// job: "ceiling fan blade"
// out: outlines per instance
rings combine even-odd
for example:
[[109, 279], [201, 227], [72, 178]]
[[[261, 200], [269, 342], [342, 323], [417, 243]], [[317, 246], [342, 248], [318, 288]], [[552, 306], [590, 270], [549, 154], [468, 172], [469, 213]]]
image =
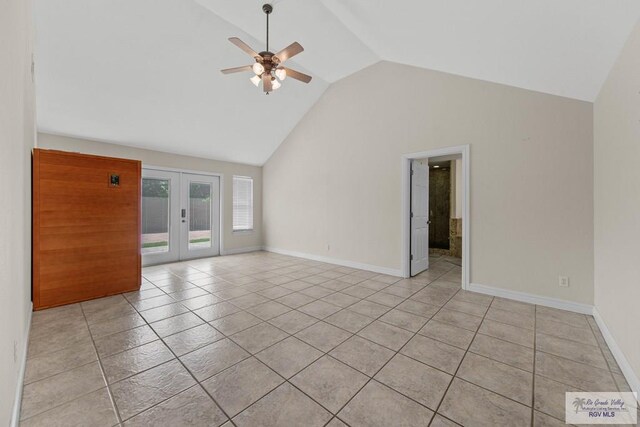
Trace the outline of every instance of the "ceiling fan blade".
[[220, 70], [224, 74], [229, 74], [247, 71], [252, 71], [252, 67], [251, 65], [247, 65], [245, 66], [237, 67]]
[[254, 58], [262, 60], [262, 57], [249, 46], [237, 37], [232, 37], [228, 39], [228, 40], [235, 45], [247, 53]]
[[301, 81], [305, 83], [309, 83], [312, 79], [312, 77], [303, 73], [297, 71], [289, 68], [283, 67], [279, 67], [286, 70], [287, 77], [290, 77], [297, 80]]
[[285, 61], [298, 54], [304, 51], [304, 48], [297, 42], [295, 42], [290, 45], [274, 55], [280, 60], [280, 63], [284, 63]]
[[272, 83], [271, 76], [270, 74], [265, 72], [262, 76], [263, 88], [264, 92], [272, 92]]

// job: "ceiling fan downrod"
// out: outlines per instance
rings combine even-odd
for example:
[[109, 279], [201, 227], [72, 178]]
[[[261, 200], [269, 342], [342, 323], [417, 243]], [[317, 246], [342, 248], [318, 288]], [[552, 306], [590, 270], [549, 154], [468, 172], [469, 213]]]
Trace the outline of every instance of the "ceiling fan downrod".
[[262, 9], [266, 15], [266, 50], [268, 53], [269, 49], [269, 16], [273, 11], [273, 6], [270, 4], [263, 4]]

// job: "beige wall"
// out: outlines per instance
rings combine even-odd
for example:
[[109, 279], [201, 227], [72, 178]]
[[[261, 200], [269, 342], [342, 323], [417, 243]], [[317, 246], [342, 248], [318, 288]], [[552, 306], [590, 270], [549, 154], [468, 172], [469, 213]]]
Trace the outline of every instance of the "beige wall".
[[640, 181], [640, 22], [635, 28], [622, 53], [604, 85], [594, 105], [595, 199], [595, 306], [635, 373], [635, 391], [640, 392], [640, 290], [640, 195], [638, 190]]
[[[381, 62], [332, 85], [263, 167], [265, 243], [268, 247], [399, 270], [401, 264], [401, 154], [464, 144], [471, 144], [471, 282], [588, 304], [593, 303], [593, 145], [592, 104], [402, 65]], [[565, 289], [558, 286], [558, 275], [570, 276], [571, 286]]]
[[[40, 133], [38, 137], [38, 147], [52, 149], [141, 160], [144, 165], [160, 166], [174, 168], [217, 173], [222, 173], [224, 190], [223, 201], [223, 227], [223, 254], [250, 248], [258, 248], [262, 246], [262, 167], [218, 161], [154, 151], [94, 141]], [[254, 178], [254, 232], [232, 232], [232, 175], [248, 176]]]
[[0, 193], [2, 200], [0, 207], [0, 426], [9, 426], [19, 381], [21, 362], [23, 358], [28, 334], [27, 327], [30, 314], [31, 288], [30, 284], [31, 220], [30, 199], [31, 183], [30, 152], [35, 139], [34, 87], [31, 74], [31, 64], [33, 40], [33, 32], [31, 18], [31, 0], [9, 0], [1, 2], [0, 9]]

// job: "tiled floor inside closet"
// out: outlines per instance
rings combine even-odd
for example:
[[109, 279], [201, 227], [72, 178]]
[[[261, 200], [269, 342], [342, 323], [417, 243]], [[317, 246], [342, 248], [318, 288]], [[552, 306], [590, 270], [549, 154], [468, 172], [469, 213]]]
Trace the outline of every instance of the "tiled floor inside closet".
[[429, 271], [409, 280], [265, 252], [259, 252], [144, 268], [141, 291], [38, 312], [33, 315], [21, 415], [22, 426], [294, 426], [500, 426], [562, 426], [564, 417], [564, 391], [628, 391], [628, 387], [592, 317], [502, 299], [460, 290], [461, 267], [435, 257]]

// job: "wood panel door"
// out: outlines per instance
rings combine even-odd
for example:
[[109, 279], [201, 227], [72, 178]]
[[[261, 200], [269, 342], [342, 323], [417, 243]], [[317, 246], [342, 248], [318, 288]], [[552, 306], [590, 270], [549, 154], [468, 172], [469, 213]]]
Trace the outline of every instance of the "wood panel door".
[[140, 232], [141, 163], [137, 161], [96, 156], [50, 150], [35, 149], [33, 155], [33, 303], [36, 310], [140, 289], [141, 277]]

